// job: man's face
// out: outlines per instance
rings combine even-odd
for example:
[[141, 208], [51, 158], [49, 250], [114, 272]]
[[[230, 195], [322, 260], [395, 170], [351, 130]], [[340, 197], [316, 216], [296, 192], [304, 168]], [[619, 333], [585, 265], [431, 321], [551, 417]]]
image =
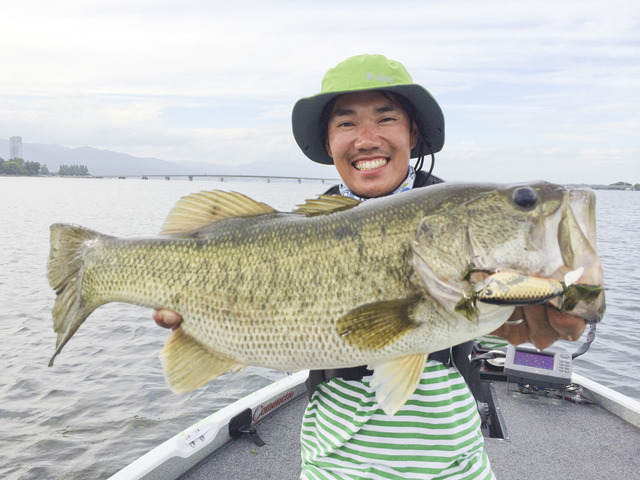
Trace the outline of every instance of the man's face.
[[410, 129], [410, 121], [402, 107], [394, 98], [375, 91], [366, 91], [341, 95], [335, 102], [328, 121], [327, 152], [333, 158], [337, 171], [344, 182], [356, 195], [369, 198], [387, 195], [397, 188], [406, 177], [408, 173], [410, 153], [417, 141], [417, 128]]

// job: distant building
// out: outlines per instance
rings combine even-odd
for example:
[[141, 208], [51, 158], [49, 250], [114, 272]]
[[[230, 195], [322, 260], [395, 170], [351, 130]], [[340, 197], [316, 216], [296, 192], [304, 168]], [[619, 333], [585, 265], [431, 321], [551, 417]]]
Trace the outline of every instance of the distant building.
[[22, 153], [22, 138], [19, 136], [11, 136], [10, 139], [10, 153], [9, 160], [19, 158], [23, 158]]

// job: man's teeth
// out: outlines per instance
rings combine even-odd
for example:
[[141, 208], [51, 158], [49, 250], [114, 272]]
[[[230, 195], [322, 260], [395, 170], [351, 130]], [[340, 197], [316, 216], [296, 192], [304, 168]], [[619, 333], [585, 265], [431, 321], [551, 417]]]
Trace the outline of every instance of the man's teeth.
[[371, 170], [382, 167], [389, 161], [385, 158], [378, 158], [378, 159], [359, 161], [354, 165], [357, 170]]

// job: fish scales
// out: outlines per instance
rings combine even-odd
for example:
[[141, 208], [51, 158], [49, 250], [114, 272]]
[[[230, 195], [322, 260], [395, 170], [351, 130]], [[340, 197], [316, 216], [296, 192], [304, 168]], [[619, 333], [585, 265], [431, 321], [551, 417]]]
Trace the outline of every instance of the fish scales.
[[[170, 308], [184, 315], [183, 331], [244, 363], [259, 355], [263, 366], [295, 367], [290, 355], [307, 352], [310, 361], [326, 363], [321, 354], [334, 351], [339, 341], [330, 320], [340, 317], [358, 305], [415, 295], [417, 291], [399, 269], [380, 267], [386, 264], [395, 265], [406, 263], [407, 243], [413, 229], [396, 230], [388, 227], [384, 233], [380, 230], [380, 217], [362, 215], [362, 219], [343, 215], [344, 221], [318, 216], [312, 219], [293, 218], [268, 231], [265, 226], [277, 220], [277, 216], [250, 221], [242, 218], [231, 220], [226, 230], [207, 239], [155, 239], [126, 242], [116, 239], [105, 239], [87, 260], [82, 289], [87, 302], [124, 301], [146, 306]], [[273, 338], [294, 337], [298, 349], [275, 349]], [[360, 364], [367, 359], [357, 350], [351, 363]], [[292, 272], [293, 277], [280, 275], [283, 271]], [[207, 318], [214, 318], [215, 322], [203, 322]], [[292, 279], [298, 287], [291, 289]]]
[[[184, 317], [180, 328], [173, 332], [161, 356], [169, 384], [176, 392], [188, 391], [221, 374], [253, 364], [292, 372], [304, 368], [339, 368], [366, 364], [374, 368], [374, 384], [393, 390], [398, 381], [403, 385], [400, 397], [380, 406], [393, 413], [411, 393], [404, 386], [416, 383], [401, 381], [406, 372], [420, 371], [428, 353], [492, 332], [509, 318], [513, 305], [474, 305], [474, 317], [462, 315], [455, 308], [460, 299], [473, 292], [474, 284], [466, 277], [470, 267], [507, 269], [527, 275], [540, 275], [559, 278], [575, 266], [565, 265], [564, 256], [585, 265], [581, 283], [601, 284], [603, 274], [592, 243], [595, 225], [592, 205], [593, 195], [546, 183], [507, 186], [446, 184], [361, 203], [342, 197], [324, 197], [309, 201], [294, 213], [282, 213], [233, 192], [202, 192], [183, 198], [170, 213], [160, 236], [146, 239], [120, 239], [70, 225], [52, 225], [48, 275], [51, 286], [58, 293], [53, 313], [58, 340], [55, 357], [95, 307], [114, 301], [174, 310]], [[604, 295], [596, 291], [587, 306], [577, 289], [571, 304], [597, 320], [604, 311]], [[527, 189], [527, 198], [537, 197], [537, 205], [522, 207], [517, 200], [518, 189]]]

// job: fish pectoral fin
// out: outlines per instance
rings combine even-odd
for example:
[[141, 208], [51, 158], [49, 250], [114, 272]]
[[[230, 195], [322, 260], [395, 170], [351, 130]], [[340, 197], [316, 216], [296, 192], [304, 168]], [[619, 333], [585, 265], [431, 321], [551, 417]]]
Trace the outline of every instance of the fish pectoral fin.
[[276, 212], [272, 207], [236, 192], [212, 191], [204, 191], [182, 197], [170, 212], [162, 228], [160, 235], [192, 233], [215, 222], [228, 218], [253, 216], [265, 214], [271, 214]]
[[321, 195], [314, 199], [307, 199], [303, 205], [297, 205], [298, 208], [292, 212], [298, 214], [300, 214], [311, 217], [312, 216], [325, 215], [336, 212], [350, 209], [362, 203], [360, 200], [340, 195]]
[[247, 366], [219, 354], [209, 351], [183, 332], [181, 327], [172, 332], [160, 355], [166, 379], [169, 386], [174, 393], [185, 393], [197, 388], [228, 371], [238, 372]]
[[396, 341], [418, 325], [410, 316], [411, 308], [421, 299], [419, 297], [414, 298], [377, 302], [357, 307], [338, 320], [336, 326], [340, 337], [349, 344], [365, 349], [376, 350], [389, 345]]
[[374, 372], [370, 385], [375, 392], [377, 402], [387, 415], [394, 415], [406, 402], [416, 389], [420, 381], [429, 354], [416, 354], [398, 358], [388, 362], [378, 365], [369, 366]]

